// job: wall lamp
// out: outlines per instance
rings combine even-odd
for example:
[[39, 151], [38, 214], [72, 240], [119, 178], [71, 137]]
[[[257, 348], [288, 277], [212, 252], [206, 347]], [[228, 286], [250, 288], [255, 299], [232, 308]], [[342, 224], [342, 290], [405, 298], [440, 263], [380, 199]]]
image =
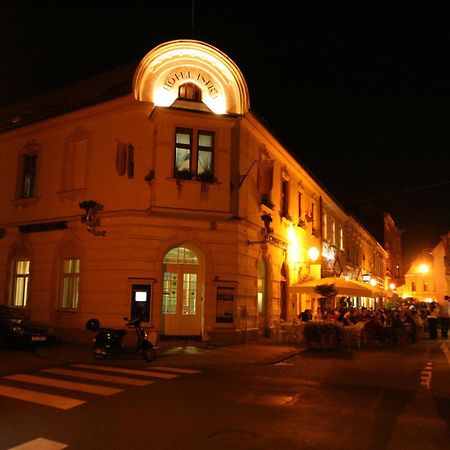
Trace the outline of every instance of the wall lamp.
[[95, 201], [91, 200], [87, 200], [80, 203], [79, 206], [80, 208], [85, 210], [86, 214], [82, 215], [81, 222], [85, 224], [87, 231], [91, 233], [96, 236], [100, 236], [104, 237], [106, 235], [106, 231], [97, 231], [96, 228], [100, 223], [100, 220], [96, 217], [96, 213], [103, 209], [103, 205]]

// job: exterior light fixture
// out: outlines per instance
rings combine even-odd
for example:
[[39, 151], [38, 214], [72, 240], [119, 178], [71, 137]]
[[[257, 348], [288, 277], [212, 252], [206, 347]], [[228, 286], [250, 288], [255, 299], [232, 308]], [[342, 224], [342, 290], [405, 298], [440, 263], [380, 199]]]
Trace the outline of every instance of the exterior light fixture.
[[391, 290], [395, 290], [396, 286], [395, 283], [391, 283], [390, 282], [389, 287]]
[[369, 282], [371, 286], [375, 286], [377, 285], [377, 281], [373, 278], [371, 278]]
[[363, 274], [362, 276], [362, 280], [365, 282], [369, 282], [371, 279], [371, 278], [370, 274]]
[[319, 250], [315, 247], [311, 247], [308, 251], [308, 255], [310, 260], [313, 262], [314, 262], [318, 259], [319, 255]]
[[421, 264], [419, 267], [419, 272], [422, 273], [428, 273], [429, 271], [429, 266], [426, 264]]
[[87, 231], [95, 235], [96, 236], [100, 236], [104, 237], [106, 235], [106, 231], [97, 231], [95, 226], [99, 225], [100, 221], [96, 216], [96, 212], [103, 210], [103, 205], [95, 201], [91, 200], [80, 202], [79, 207], [85, 210], [86, 214], [82, 215], [81, 222], [85, 224]]

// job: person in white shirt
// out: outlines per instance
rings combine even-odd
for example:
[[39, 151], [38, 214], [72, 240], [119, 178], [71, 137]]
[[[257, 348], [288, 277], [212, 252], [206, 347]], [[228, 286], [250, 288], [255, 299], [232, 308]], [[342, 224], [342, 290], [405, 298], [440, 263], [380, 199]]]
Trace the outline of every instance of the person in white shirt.
[[439, 304], [439, 311], [441, 330], [441, 338], [447, 339], [448, 337], [448, 333], [450, 322], [450, 296], [446, 295], [443, 302]]

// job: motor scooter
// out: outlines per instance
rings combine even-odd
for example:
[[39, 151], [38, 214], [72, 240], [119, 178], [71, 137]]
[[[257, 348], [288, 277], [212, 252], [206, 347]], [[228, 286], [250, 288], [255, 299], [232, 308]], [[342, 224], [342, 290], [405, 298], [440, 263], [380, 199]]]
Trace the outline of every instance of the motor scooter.
[[98, 319], [91, 319], [87, 321], [86, 328], [91, 331], [96, 331], [97, 333], [93, 340], [93, 345], [92, 354], [96, 360], [103, 360], [108, 358], [115, 357], [121, 354], [139, 354], [147, 361], [152, 361], [155, 357], [155, 350], [152, 343], [148, 338], [148, 334], [146, 330], [141, 327], [142, 318], [138, 318], [131, 320], [124, 318], [127, 322], [126, 327], [135, 329], [137, 337], [137, 344], [131, 348], [124, 347], [123, 340], [128, 330], [122, 329], [101, 328], [100, 323]]

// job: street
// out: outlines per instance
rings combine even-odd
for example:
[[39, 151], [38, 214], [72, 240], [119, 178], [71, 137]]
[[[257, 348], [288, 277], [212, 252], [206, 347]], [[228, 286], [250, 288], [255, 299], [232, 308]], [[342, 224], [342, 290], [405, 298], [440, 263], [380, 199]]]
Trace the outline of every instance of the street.
[[211, 348], [174, 348], [163, 353], [151, 364], [138, 360], [120, 360], [101, 363], [68, 352], [61, 345], [59, 357], [53, 357], [50, 352], [16, 352], [18, 361], [14, 363], [14, 352], [0, 349], [0, 449], [106, 449], [110, 450], [141, 449], [171, 450], [208, 449], [366, 449], [370, 450], [389, 449], [440, 449], [450, 446], [450, 345], [447, 341], [422, 339], [418, 343], [394, 348], [368, 348], [333, 351], [311, 351], [278, 344], [260, 343]]

